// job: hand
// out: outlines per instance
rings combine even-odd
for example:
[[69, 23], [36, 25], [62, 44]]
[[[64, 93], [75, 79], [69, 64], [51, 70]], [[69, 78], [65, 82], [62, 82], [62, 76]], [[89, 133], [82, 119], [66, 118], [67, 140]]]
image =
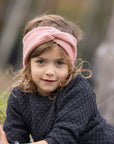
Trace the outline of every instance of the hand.
[[7, 140], [6, 135], [1, 126], [0, 127], [0, 144], [9, 144]]
[[41, 140], [41, 141], [30, 143], [33, 144], [48, 144], [45, 140]]

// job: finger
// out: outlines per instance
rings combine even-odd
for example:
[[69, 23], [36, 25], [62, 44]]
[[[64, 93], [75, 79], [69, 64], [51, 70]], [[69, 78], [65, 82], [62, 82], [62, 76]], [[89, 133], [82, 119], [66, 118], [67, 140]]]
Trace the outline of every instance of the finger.
[[3, 130], [1, 126], [0, 127], [0, 135], [2, 136], [6, 136], [4, 131]]
[[0, 136], [2, 132], [2, 127], [0, 125]]

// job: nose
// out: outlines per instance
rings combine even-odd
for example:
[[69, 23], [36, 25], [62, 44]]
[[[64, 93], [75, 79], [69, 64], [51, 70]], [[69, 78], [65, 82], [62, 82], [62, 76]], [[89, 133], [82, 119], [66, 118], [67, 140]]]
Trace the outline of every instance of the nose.
[[48, 66], [45, 71], [45, 74], [48, 76], [54, 76], [55, 74], [55, 70], [53, 66]]

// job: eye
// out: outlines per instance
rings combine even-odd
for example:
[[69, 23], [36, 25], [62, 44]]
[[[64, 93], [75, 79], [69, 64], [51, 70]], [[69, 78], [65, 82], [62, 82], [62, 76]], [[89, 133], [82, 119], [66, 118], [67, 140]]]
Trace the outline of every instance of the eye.
[[66, 63], [64, 61], [60, 60], [59, 60], [55, 63], [57, 63], [57, 65], [61, 66], [59, 65], [64, 65]]
[[39, 64], [44, 64], [46, 62], [43, 60], [37, 60], [36, 62]]

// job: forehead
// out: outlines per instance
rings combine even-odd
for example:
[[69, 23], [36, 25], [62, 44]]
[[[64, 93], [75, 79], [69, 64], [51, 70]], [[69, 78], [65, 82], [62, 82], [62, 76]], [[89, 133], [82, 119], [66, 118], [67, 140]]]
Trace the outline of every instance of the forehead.
[[51, 42], [49, 42], [44, 44], [43, 44], [34, 49], [35, 50], [31, 53], [30, 57], [36, 57], [40, 55], [51, 53], [61, 55], [59, 56], [66, 58], [64, 57], [68, 57], [64, 49], [55, 43]]
[[40, 54], [42, 56], [49, 56], [50, 58], [53, 57], [58, 58], [56, 57], [60, 58], [58, 57], [63, 58], [65, 58], [65, 55], [63, 50], [58, 46], [50, 48], [49, 48], [45, 50], [45, 51]]
[[72, 65], [70, 61], [68, 56], [63, 48], [57, 44], [52, 41], [50, 41], [48, 42], [43, 44], [34, 49], [34, 50], [31, 54], [29, 58], [29, 60], [33, 57], [37, 57], [45, 54], [50, 51], [54, 49], [57, 49], [55, 50], [54, 50], [52, 54], [51, 53], [50, 57], [54, 56], [57, 57], [56, 53], [57, 54], [58, 53], [61, 58], [62, 58], [67, 62], [69, 69], [72, 69]]

